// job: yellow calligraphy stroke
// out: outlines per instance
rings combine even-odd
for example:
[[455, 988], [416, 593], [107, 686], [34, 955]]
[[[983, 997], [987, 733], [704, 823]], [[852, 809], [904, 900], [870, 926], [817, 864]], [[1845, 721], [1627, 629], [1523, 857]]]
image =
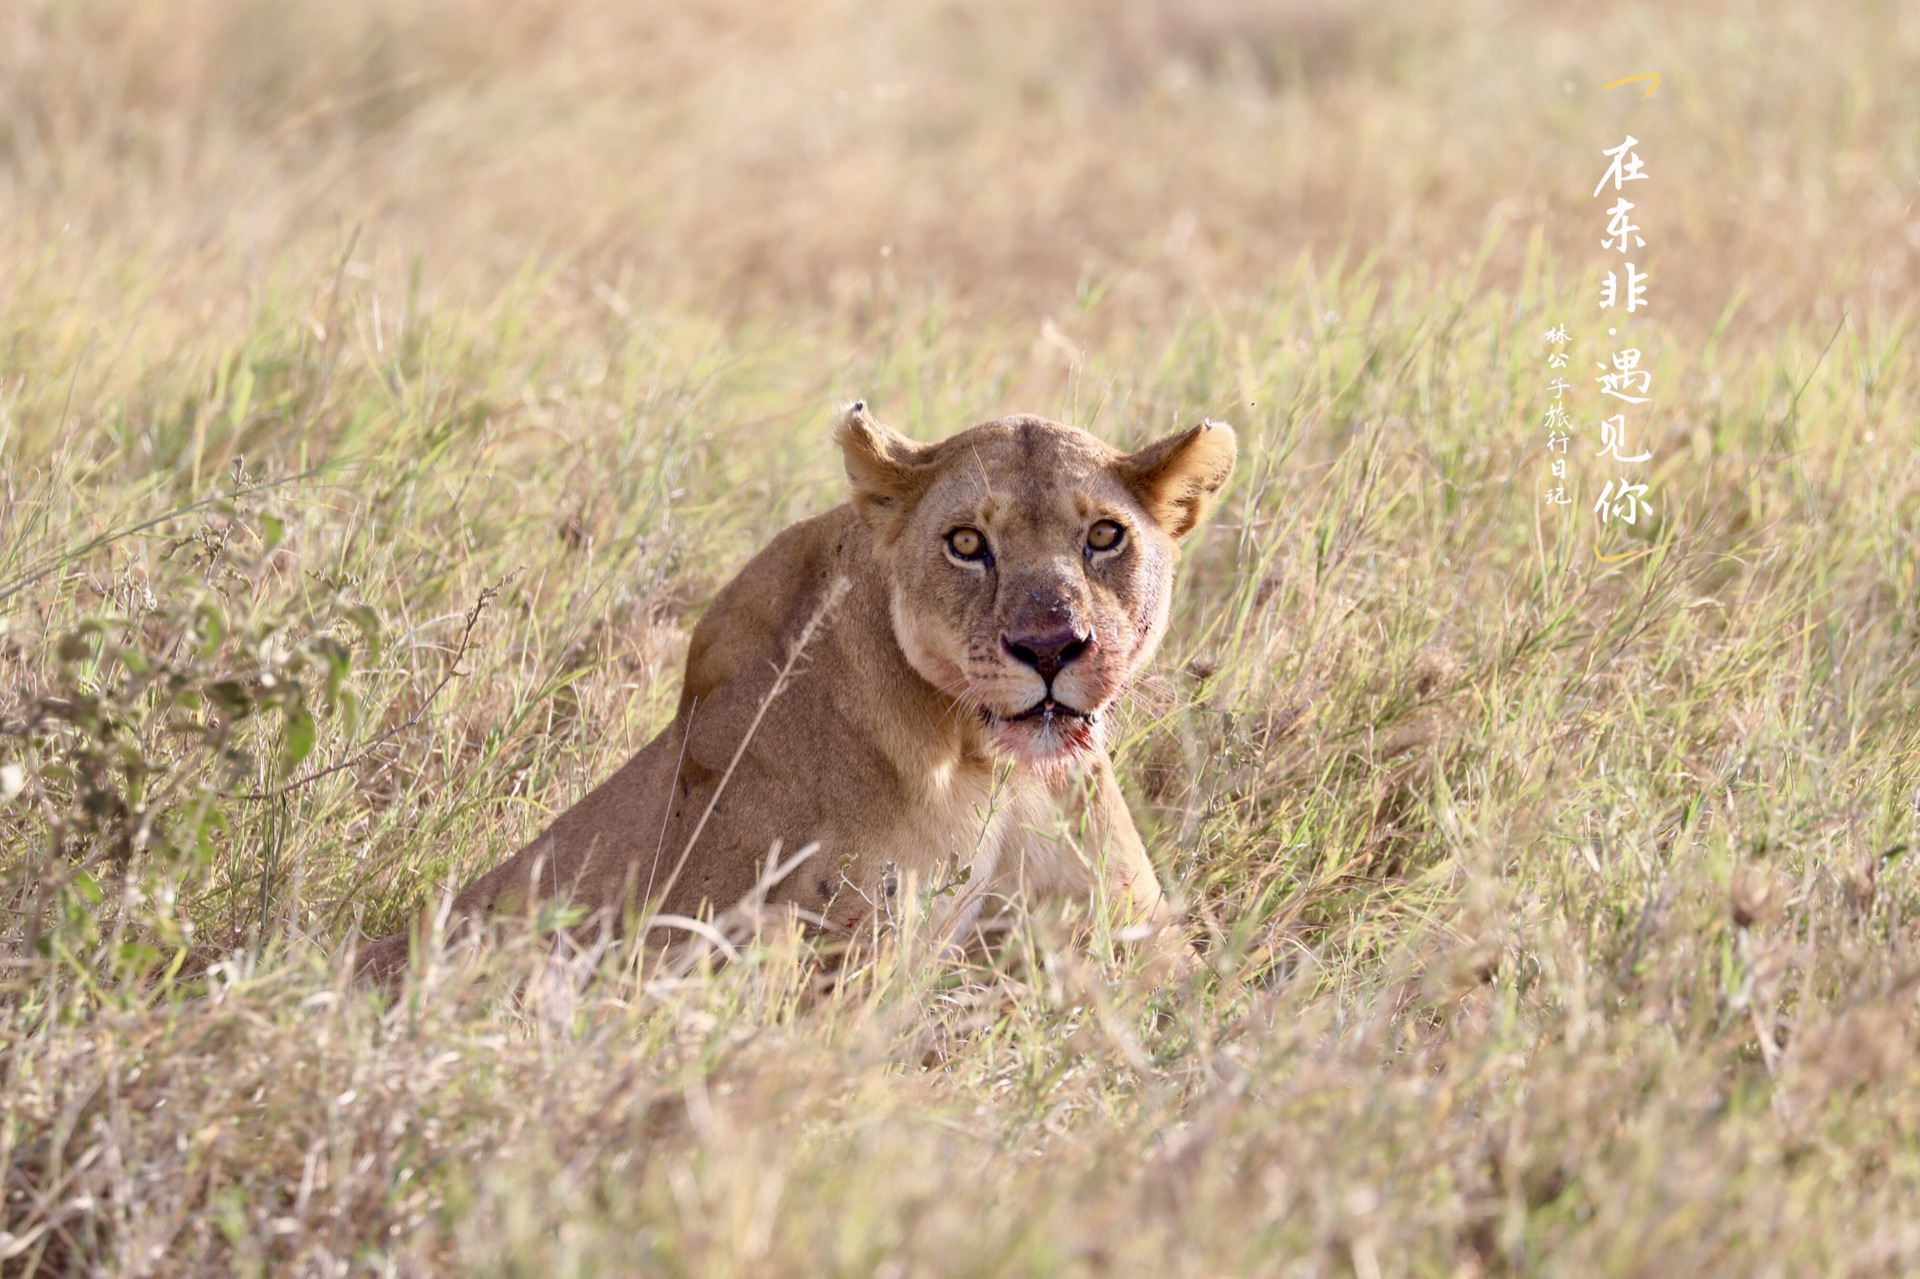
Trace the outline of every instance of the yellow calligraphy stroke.
[[1593, 549], [1597, 560], [1605, 564], [1612, 564], [1645, 553], [1643, 548], [1636, 548], [1611, 556], [1603, 555], [1596, 544]]
[[1643, 94], [1643, 99], [1652, 96], [1659, 86], [1661, 78], [1657, 73], [1644, 73], [1617, 80], [1603, 86], [1603, 91], [1608, 91], [1621, 86], [1643, 80], [1648, 80], [1652, 81]]

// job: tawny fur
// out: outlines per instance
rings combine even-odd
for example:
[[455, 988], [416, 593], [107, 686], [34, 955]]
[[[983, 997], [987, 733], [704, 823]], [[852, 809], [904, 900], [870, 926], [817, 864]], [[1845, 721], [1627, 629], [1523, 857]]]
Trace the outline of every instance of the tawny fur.
[[[728, 908], [756, 887], [775, 841], [789, 854], [816, 842], [819, 849], [770, 892], [768, 904], [794, 906], [817, 928], [856, 932], [907, 893], [964, 879], [964, 887], [937, 897], [936, 928], [958, 941], [986, 904], [1067, 894], [1087, 899], [1144, 935], [1169, 922], [1167, 902], [1115, 782], [1099, 721], [1164, 633], [1177, 541], [1195, 527], [1234, 464], [1233, 431], [1208, 422], [1125, 456], [1080, 429], [1029, 416], [992, 421], [930, 446], [911, 442], [855, 405], [837, 424], [853, 501], [784, 530], [721, 591], [695, 629], [676, 716], [646, 747], [526, 846], [463, 890], [451, 903], [451, 932], [478, 920], [523, 917], [535, 903], [560, 897], [613, 929], [652, 912], [695, 917]], [[1049, 680], [1016, 655], [1021, 636], [1064, 627], [1088, 637], [1081, 653]], [[367, 946], [358, 959], [362, 975], [387, 981], [404, 969], [413, 935], [405, 931]], [[977, 530], [991, 549], [991, 563], [957, 559], [947, 539], [957, 526]], [[1089, 527], [1104, 519], [1122, 525], [1122, 544], [1105, 554], [1089, 547]], [[1050, 695], [1061, 713], [1028, 714]], [[776, 696], [768, 697], [782, 668], [792, 673]]]

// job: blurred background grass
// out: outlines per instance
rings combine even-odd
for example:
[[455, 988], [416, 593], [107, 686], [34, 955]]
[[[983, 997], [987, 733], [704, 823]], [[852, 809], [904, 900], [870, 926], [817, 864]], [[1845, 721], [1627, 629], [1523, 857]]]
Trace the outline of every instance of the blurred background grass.
[[[1909, 6], [1259, 3], [957, 4], [23, 0], [0, 11], [0, 1260], [10, 1273], [1423, 1273], [1900, 1273], [1920, 1254], [1913, 947], [1920, 509], [1913, 304], [1920, 273], [1920, 16]], [[672, 707], [687, 628], [713, 590], [780, 526], [840, 500], [829, 409], [858, 395], [922, 438], [1012, 410], [1052, 413], [1126, 444], [1208, 413], [1240, 428], [1247, 453], [1218, 521], [1186, 554], [1175, 632], [1132, 707], [1119, 768], [1208, 964], [1190, 985], [1154, 990], [1043, 915], [994, 973], [891, 957], [821, 995], [802, 947], [776, 943], [717, 973], [672, 980], [616, 952], [543, 966], [538, 948], [509, 948], [471, 985], [440, 971], [390, 1008], [341, 987], [331, 956], [356, 923], [379, 933], [515, 846], [643, 743]], [[1637, 428], [1658, 515], [1592, 558], [1602, 464], [1576, 452], [1571, 513], [1543, 509], [1546, 328], [1567, 323], [1576, 369], [1601, 358], [1599, 153], [1632, 132], [1653, 178], [1636, 191], [1654, 307], [1630, 327], [1656, 378]], [[1653, 70], [1657, 94], [1601, 85]]]
[[[45, 278], [57, 295], [130, 259], [147, 265], [176, 318], [199, 319], [239, 284], [330, 259], [351, 227], [399, 273], [418, 255], [426, 286], [484, 298], [537, 260], [613, 308], [679, 303], [721, 316], [860, 316], [937, 297], [981, 314], [1066, 317], [1092, 293], [1113, 296], [1113, 325], [1256, 302], [1280, 286], [1303, 251], [1437, 273], [1461, 265], [1498, 225], [1489, 282], [1515, 282], [1532, 234], [1565, 261], [1590, 260], [1594, 156], [1628, 125], [1640, 132], [1655, 180], [1639, 215], [1650, 229], [1663, 319], [1710, 323], [1739, 295], [1739, 333], [1755, 335], [1911, 292], [1919, 249], [1906, 208], [1920, 139], [1904, 93], [1914, 72], [1916, 16], [1900, 4], [1533, 7], [1478, 2], [1454, 8], [1216, 0], [1124, 6], [759, 4], [663, 6], [545, 0], [314, 4], [195, 0], [174, 4], [34, 1], [12, 6], [0, 37], [0, 149], [12, 288]], [[1650, 69], [1666, 77], [1654, 99], [1600, 84]]]

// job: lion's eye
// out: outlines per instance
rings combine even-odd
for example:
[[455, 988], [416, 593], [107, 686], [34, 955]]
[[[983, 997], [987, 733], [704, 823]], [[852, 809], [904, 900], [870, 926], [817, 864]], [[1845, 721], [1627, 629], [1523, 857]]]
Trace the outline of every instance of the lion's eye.
[[987, 547], [984, 535], [977, 530], [969, 527], [963, 527], [951, 531], [946, 537], [947, 545], [952, 554], [959, 559], [970, 562], [982, 560], [986, 557]]
[[1104, 551], [1112, 549], [1119, 545], [1124, 535], [1123, 527], [1113, 520], [1100, 520], [1092, 525], [1087, 536], [1087, 546], [1094, 551]]

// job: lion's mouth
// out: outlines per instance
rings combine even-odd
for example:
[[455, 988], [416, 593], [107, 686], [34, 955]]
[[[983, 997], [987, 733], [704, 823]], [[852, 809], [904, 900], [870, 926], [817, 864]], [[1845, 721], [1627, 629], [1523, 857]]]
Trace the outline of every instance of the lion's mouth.
[[1098, 713], [1083, 711], [1049, 698], [1044, 699], [1016, 714], [1003, 716], [982, 708], [982, 719], [999, 750], [1042, 770], [1061, 767], [1071, 760], [1097, 748], [1101, 729]]
[[1050, 698], [1043, 698], [1025, 710], [1012, 715], [999, 715], [985, 708], [980, 709], [982, 716], [989, 724], [1016, 723], [1038, 720], [1047, 721], [1057, 718], [1082, 722], [1090, 726], [1098, 724], [1098, 713], [1082, 711]]

